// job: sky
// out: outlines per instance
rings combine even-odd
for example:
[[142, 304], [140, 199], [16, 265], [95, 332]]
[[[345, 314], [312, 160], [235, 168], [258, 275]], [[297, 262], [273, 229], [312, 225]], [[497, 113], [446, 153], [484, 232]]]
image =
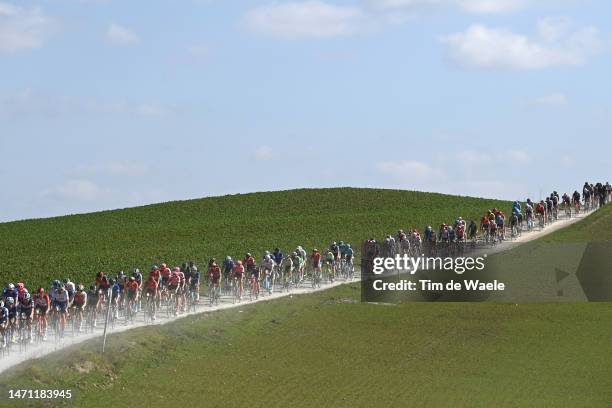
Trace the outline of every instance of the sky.
[[554, 189], [561, 192], [579, 187], [585, 182], [610, 178], [612, 113], [612, 49], [612, 2], [601, 0], [327, 0], [286, 1], [248, 0], [152, 0], [145, 2], [110, 0], [0, 0], [0, 222], [127, 207], [143, 204], [216, 195], [297, 188], [345, 186], [395, 188], [508, 199], [537, 198]]

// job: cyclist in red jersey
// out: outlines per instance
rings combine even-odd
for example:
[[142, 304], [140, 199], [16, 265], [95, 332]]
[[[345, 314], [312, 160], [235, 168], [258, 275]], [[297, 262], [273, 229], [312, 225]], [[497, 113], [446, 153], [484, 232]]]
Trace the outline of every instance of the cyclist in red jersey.
[[310, 257], [312, 262], [313, 272], [313, 282], [320, 280], [321, 274], [322, 274], [321, 265], [322, 256], [318, 249], [314, 248], [312, 253]]
[[248, 273], [249, 273], [254, 269], [255, 265], [255, 258], [250, 254], [252, 253], [247, 253], [243, 261], [243, 265], [245, 266], [247, 274]]
[[158, 280], [152, 272], [148, 278], [143, 284], [144, 288], [145, 295], [145, 299], [147, 299], [147, 302], [151, 302], [151, 308], [152, 320], [156, 320], [156, 308], [157, 304], [156, 300], [158, 295], [158, 289], [159, 285]]
[[161, 286], [165, 286], [169, 284], [169, 281], [171, 277], [172, 273], [165, 263], [162, 263], [160, 270], [161, 278]]
[[38, 335], [42, 337], [43, 341], [46, 341], [47, 325], [47, 318], [50, 308], [51, 304], [49, 296], [45, 292], [44, 288], [40, 287], [34, 295], [33, 297], [35, 308], [36, 317], [38, 321]]
[[215, 299], [219, 295], [220, 288], [219, 285], [221, 277], [221, 269], [216, 262], [214, 258], [209, 262], [208, 275], [210, 285], [211, 293], [215, 298], [211, 296], [213, 303]]
[[244, 289], [243, 282], [244, 284], [244, 275], [245, 269], [242, 261], [238, 260], [235, 264], [231, 274], [232, 280], [233, 278], [234, 285], [237, 285], [238, 294], [238, 298], [241, 299], [243, 295]]

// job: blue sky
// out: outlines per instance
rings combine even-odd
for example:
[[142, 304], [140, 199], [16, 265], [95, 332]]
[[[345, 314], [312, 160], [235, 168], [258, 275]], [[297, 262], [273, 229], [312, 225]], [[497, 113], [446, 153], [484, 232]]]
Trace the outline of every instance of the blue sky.
[[75, 213], [211, 195], [302, 187], [358, 186], [413, 189], [512, 199], [538, 196], [543, 192], [576, 188], [586, 180], [609, 178], [612, 84], [608, 77], [612, 67], [612, 3], [606, 1], [488, 0], [331, 0], [323, 1], [199, 0], [131, 2], [115, 0], [64, 0], [16, 1], [0, 0], [0, 179], [0, 221]]

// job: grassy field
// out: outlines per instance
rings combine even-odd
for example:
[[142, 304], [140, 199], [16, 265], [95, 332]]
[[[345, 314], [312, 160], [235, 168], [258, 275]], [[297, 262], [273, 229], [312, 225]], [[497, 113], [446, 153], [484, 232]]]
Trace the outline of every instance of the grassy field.
[[[0, 394], [5, 395], [8, 388], [72, 388], [76, 395], [74, 406], [98, 407], [107, 406], [203, 406], [210, 407], [267, 406], [402, 407], [415, 406], [489, 407], [493, 406], [608, 407], [612, 405], [612, 305], [608, 303], [406, 303], [394, 305], [361, 304], [358, 284], [353, 284], [318, 293], [273, 301], [188, 318], [160, 327], [139, 329], [110, 337], [110, 352], [102, 356], [96, 353], [99, 343], [93, 342], [22, 365], [9, 374], [0, 376]], [[600, 238], [598, 231], [612, 228], [611, 205], [598, 214], [546, 239], [555, 241], [561, 233], [566, 241], [589, 238], [588, 230]], [[539, 257], [536, 252], [526, 252], [521, 257]]]
[[89, 214], [0, 224], [0, 284], [24, 279], [28, 287], [49, 286], [51, 279], [68, 277], [77, 282], [90, 282], [97, 271], [116, 273], [120, 270], [131, 271], [135, 266], [148, 271], [153, 263], [179, 264], [190, 259], [201, 261], [210, 257], [241, 256], [247, 251], [259, 254], [278, 246], [285, 249], [303, 245], [307, 248], [326, 245], [332, 240], [348, 240], [358, 249], [358, 243], [372, 235], [379, 237], [400, 228], [417, 227], [421, 230], [426, 224], [453, 220], [460, 214], [466, 217], [478, 217], [486, 207], [509, 207], [509, 202], [406, 191], [344, 188], [338, 189], [297, 190], [216, 197]]

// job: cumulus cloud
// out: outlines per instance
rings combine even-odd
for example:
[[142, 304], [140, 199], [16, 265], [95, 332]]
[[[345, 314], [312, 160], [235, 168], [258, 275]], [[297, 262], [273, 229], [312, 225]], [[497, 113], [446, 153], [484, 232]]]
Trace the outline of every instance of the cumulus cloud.
[[246, 23], [251, 30], [290, 39], [307, 38], [319, 38], [351, 35], [359, 30], [365, 18], [365, 13], [358, 7], [332, 5], [318, 0], [309, 0], [301, 2], [276, 3], [260, 6], [250, 11], [246, 17]]
[[143, 176], [148, 174], [150, 170], [148, 166], [142, 163], [111, 161], [111, 162], [91, 164], [78, 167], [79, 172], [84, 172], [93, 174], [97, 174], [117, 176], [131, 176], [129, 177]]
[[539, 97], [531, 101], [530, 105], [535, 106], [564, 106], [568, 104], [568, 100], [567, 96], [561, 93], [555, 93]]
[[37, 116], [68, 116], [78, 114], [122, 115], [140, 117], [163, 117], [173, 113], [172, 109], [154, 102], [141, 102], [115, 101], [92, 99], [86, 99], [55, 95], [41, 94], [30, 89], [26, 89], [20, 92], [0, 98], [0, 117]]
[[381, 162], [376, 165], [379, 172], [399, 178], [408, 182], [419, 182], [437, 179], [438, 178], [444, 177], [444, 172], [441, 168], [434, 167], [425, 162], [410, 160], [404, 160], [400, 161], [391, 161]]
[[140, 39], [132, 30], [128, 28], [115, 23], [111, 23], [107, 30], [106, 37], [107, 41], [113, 45], [124, 46], [134, 45], [140, 43]]
[[275, 156], [274, 152], [272, 148], [264, 145], [259, 147], [255, 149], [255, 158], [260, 161], [267, 161], [271, 160], [275, 158]]
[[518, 34], [503, 28], [492, 28], [479, 24], [473, 25], [465, 31], [445, 36], [442, 40], [448, 47], [448, 54], [452, 61], [463, 67], [486, 69], [513, 69], [526, 70], [568, 65], [581, 65], [600, 51], [602, 43], [598, 30], [593, 27], [587, 27], [571, 32], [567, 27], [567, 21], [546, 19], [539, 22], [538, 33], [533, 38], [523, 34]]
[[53, 188], [43, 191], [42, 196], [48, 198], [59, 200], [63, 200], [83, 202], [91, 202], [100, 200], [104, 198], [108, 195], [108, 190], [102, 188], [93, 182], [86, 180], [69, 180]]
[[368, 3], [371, 7], [382, 10], [407, 12], [411, 13], [420, 12], [428, 10], [437, 10], [453, 8], [471, 13], [490, 14], [504, 13], [517, 11], [523, 9], [536, 2], [532, 0], [529, 4], [526, 0], [370, 0]]
[[56, 28], [56, 22], [51, 18], [43, 13], [39, 7], [20, 7], [0, 1], [0, 53], [9, 53], [21, 50], [40, 48], [46, 41]]

